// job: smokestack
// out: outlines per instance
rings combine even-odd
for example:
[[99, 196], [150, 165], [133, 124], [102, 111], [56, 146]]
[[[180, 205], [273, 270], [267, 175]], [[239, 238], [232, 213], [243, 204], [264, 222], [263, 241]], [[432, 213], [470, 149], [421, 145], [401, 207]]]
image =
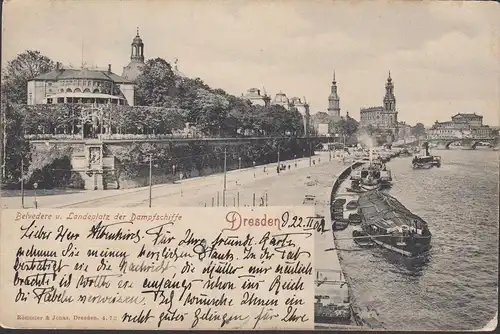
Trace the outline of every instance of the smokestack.
[[108, 64], [108, 73], [111, 74], [111, 64]]

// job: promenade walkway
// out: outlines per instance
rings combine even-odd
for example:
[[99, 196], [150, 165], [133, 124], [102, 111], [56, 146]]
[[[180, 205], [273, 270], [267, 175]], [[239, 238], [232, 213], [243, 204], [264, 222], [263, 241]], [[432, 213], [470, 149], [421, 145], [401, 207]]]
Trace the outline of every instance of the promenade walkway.
[[[119, 206], [148, 206], [149, 196], [149, 187], [143, 187], [130, 189], [85, 191], [81, 190], [37, 190], [37, 202], [39, 208], [88, 207]], [[210, 190], [212, 197], [216, 197], [219, 190], [219, 205], [222, 205], [223, 174], [214, 174], [212, 175], [192, 178], [173, 184], [161, 184], [152, 186], [153, 206], [168, 204], [169, 205], [176, 205], [177, 198], [187, 200], [186, 206], [200, 206], [200, 201], [197, 202], [193, 200], [192, 194], [199, 194], [200, 189]], [[282, 164], [291, 165], [291, 169], [279, 175], [276, 172], [276, 163], [238, 170], [228, 171], [226, 181], [228, 205], [233, 201], [231, 193], [237, 187], [242, 190], [242, 185], [248, 185], [255, 181], [261, 181], [287, 174], [294, 173], [305, 168], [309, 168], [309, 158], [303, 158], [294, 160], [283, 161]], [[20, 191], [2, 191], [1, 208], [21, 208], [21, 200]], [[25, 190], [25, 208], [34, 208], [34, 190]], [[328, 153], [323, 152], [311, 159], [315, 161], [315, 166], [319, 166], [328, 162]], [[207, 206], [211, 206], [211, 197], [203, 203], [207, 202]], [[240, 202], [241, 205], [252, 204]], [[163, 201], [168, 198], [167, 204]], [[218, 204], [215, 200], [214, 205]]]

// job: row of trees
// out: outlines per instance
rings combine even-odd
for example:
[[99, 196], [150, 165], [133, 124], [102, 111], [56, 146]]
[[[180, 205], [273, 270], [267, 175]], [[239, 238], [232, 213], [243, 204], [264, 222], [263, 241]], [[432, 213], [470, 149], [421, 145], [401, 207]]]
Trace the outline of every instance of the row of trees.
[[[254, 106], [247, 100], [228, 94], [224, 90], [211, 88], [198, 78], [194, 79], [176, 75], [168, 62], [160, 58], [148, 60], [136, 83], [136, 107], [124, 106], [103, 106], [104, 112], [101, 119], [96, 120], [114, 133], [131, 134], [169, 134], [184, 127], [186, 122], [195, 125], [198, 132], [206, 136], [234, 136], [243, 134], [299, 137], [303, 135], [303, 124], [302, 117], [298, 111], [288, 111], [280, 106]], [[84, 131], [82, 122], [85, 106], [68, 104], [26, 106], [28, 81], [55, 68], [54, 61], [36, 51], [26, 51], [7, 63], [2, 73], [2, 148], [3, 182], [17, 182], [20, 172], [19, 167], [23, 158], [28, 165], [29, 147], [23, 135], [40, 133], [51, 134], [74, 134]], [[268, 148], [254, 148], [256, 156], [265, 152], [258, 152]]]

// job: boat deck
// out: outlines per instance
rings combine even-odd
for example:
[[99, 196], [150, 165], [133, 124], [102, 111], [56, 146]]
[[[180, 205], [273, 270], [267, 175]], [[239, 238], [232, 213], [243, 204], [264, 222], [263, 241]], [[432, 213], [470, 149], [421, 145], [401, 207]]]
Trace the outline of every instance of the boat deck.
[[393, 197], [385, 193], [377, 191], [367, 192], [360, 195], [359, 200], [359, 207], [362, 215], [365, 218], [365, 222], [375, 224], [382, 228], [388, 229], [405, 225], [409, 225], [410, 220], [415, 220], [426, 224], [421, 218], [411, 212]]

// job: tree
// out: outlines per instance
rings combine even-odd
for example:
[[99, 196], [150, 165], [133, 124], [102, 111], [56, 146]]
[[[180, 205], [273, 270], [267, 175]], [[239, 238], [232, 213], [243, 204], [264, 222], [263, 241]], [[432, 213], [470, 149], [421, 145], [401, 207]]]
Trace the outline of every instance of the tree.
[[334, 122], [330, 121], [329, 126], [330, 129], [332, 129], [331, 133], [336, 133], [344, 135], [347, 137], [351, 137], [352, 136], [357, 132], [359, 124], [356, 120], [348, 116], [346, 118], [342, 118], [340, 121]]
[[27, 85], [28, 81], [42, 74], [49, 72], [55, 68], [54, 62], [49, 58], [43, 55], [38, 51], [28, 50], [18, 55], [15, 59], [8, 62], [2, 74], [2, 86], [3, 96], [8, 102], [18, 104], [27, 104]]
[[169, 63], [165, 60], [161, 58], [148, 59], [141, 74], [136, 81], [137, 85], [136, 96], [137, 104], [143, 106], [170, 107], [175, 106], [175, 101], [173, 98], [176, 94], [176, 78]]
[[421, 123], [417, 123], [414, 127], [411, 128], [411, 132], [413, 136], [417, 137], [422, 136], [424, 136], [426, 132], [425, 130], [425, 126]]

